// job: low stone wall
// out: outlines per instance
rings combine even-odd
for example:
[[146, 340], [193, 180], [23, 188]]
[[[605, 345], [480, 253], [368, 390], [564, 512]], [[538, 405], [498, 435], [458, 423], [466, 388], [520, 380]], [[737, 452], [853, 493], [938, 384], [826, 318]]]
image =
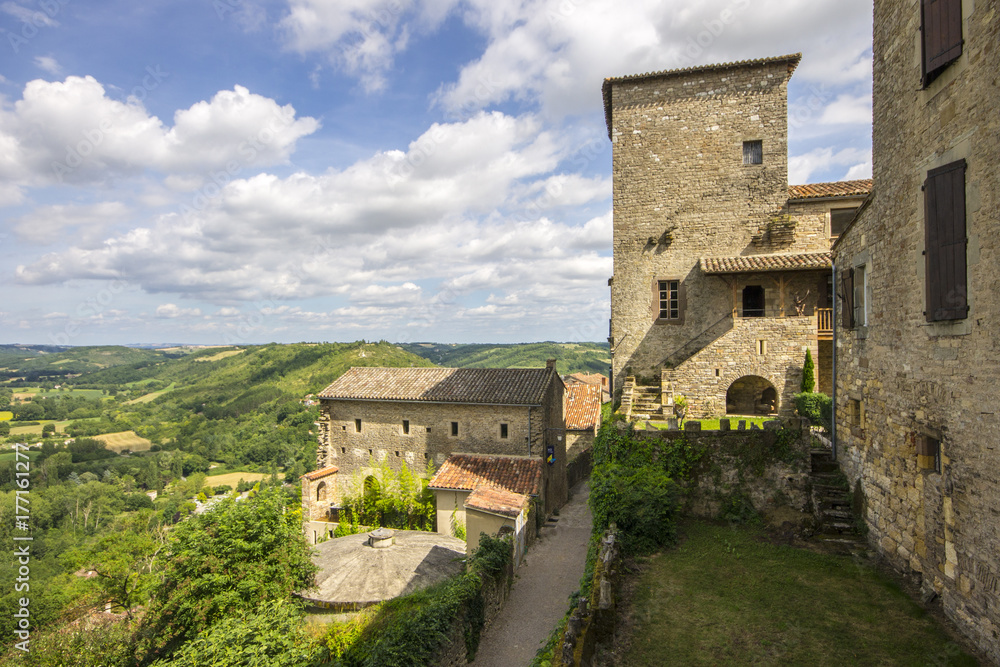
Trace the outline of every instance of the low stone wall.
[[613, 636], [617, 614], [617, 602], [615, 594], [621, 558], [621, 554], [617, 547], [617, 535], [613, 526], [603, 536], [594, 567], [594, 575], [590, 598], [580, 598], [577, 608], [571, 613], [567, 623], [567, 628], [557, 653], [553, 656], [552, 667], [577, 667], [583, 665], [590, 665], [598, 643], [606, 641]]
[[[508, 598], [513, 580], [514, 568], [511, 562], [501, 576], [487, 578], [482, 581], [482, 589], [484, 624], [480, 634], [481, 637], [492, 624]], [[468, 651], [466, 641], [466, 633], [467, 625], [464, 618], [459, 616], [452, 625], [452, 629], [449, 635], [432, 664], [441, 667], [463, 667], [469, 664], [467, 658]]]
[[652, 441], [655, 449], [658, 443], [681, 442], [705, 453], [691, 470], [691, 479], [687, 484], [683, 512], [688, 515], [706, 518], [717, 518], [725, 502], [738, 494], [750, 500], [756, 510], [771, 522], [779, 524], [787, 520], [801, 522], [812, 518], [810, 495], [810, 460], [811, 434], [808, 429], [802, 429], [799, 420], [790, 420], [786, 423], [770, 422], [783, 428], [719, 431], [683, 430], [646, 431], [636, 435]]

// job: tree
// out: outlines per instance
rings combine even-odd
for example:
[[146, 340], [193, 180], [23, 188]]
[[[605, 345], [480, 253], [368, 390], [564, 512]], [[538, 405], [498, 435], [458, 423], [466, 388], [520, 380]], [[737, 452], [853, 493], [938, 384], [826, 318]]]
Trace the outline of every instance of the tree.
[[226, 498], [210, 511], [190, 517], [175, 528], [163, 553], [165, 565], [162, 584], [154, 597], [147, 620], [152, 641], [169, 653], [199, 631], [226, 617], [237, 616], [265, 601], [287, 599], [292, 592], [312, 586], [317, 569], [311, 561], [308, 547], [301, 529], [301, 512], [296, 509], [286, 511], [283, 494], [280, 489], [268, 489], [239, 502]]
[[809, 393], [813, 392], [815, 385], [815, 368], [810, 348], [807, 348], [806, 353], [802, 376], [801, 389], [802, 392]]
[[156, 579], [153, 567], [154, 560], [165, 542], [165, 529], [157, 514], [151, 510], [126, 515], [116, 520], [111, 530], [92, 543], [86, 555], [86, 564], [97, 573], [102, 602], [111, 601], [113, 608], [123, 610], [131, 620], [134, 607], [145, 602]]
[[56, 430], [56, 425], [53, 423], [45, 423], [42, 428], [42, 433], [43, 437], [47, 436], [54, 435]]

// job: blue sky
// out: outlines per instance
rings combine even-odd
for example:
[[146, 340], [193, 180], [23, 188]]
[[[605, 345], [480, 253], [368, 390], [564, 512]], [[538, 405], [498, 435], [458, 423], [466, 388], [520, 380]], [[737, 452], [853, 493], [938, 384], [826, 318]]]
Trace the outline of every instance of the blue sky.
[[585, 0], [236, 0], [0, 0], [0, 342], [83, 345], [173, 342], [215, 344], [371, 339], [453, 342], [596, 341], [606, 337], [611, 256], [611, 162], [600, 93], [604, 77], [801, 52], [804, 58], [790, 85], [789, 181], [799, 183], [871, 177], [871, 0], [636, 0], [626, 3]]

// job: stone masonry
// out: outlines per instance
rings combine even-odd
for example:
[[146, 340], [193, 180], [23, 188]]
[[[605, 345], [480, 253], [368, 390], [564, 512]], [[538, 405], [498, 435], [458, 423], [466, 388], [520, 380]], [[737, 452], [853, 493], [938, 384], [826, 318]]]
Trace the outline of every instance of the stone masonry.
[[[831, 248], [830, 211], [838, 207], [858, 207], [869, 189], [865, 182], [847, 182], [793, 191], [787, 183], [787, 83], [801, 56], [790, 56], [608, 79], [604, 83], [605, 112], [613, 151], [614, 222], [611, 336], [614, 390], [620, 393], [626, 376], [636, 376], [641, 385], [662, 383], [663, 389], [687, 395], [691, 416], [709, 416], [725, 409], [726, 395], [738, 367], [768, 380], [778, 395], [778, 413], [791, 414], [791, 395], [798, 390], [806, 346], [811, 348], [814, 360], [829, 358], [817, 348], [817, 309], [829, 307], [830, 258], [816, 259]], [[807, 267], [776, 261], [759, 270], [706, 271], [701, 259], [745, 257], [800, 258]], [[678, 281], [678, 315], [660, 317], [660, 281]], [[753, 325], [737, 325], [744, 316], [744, 288], [761, 290], [763, 312]], [[760, 164], [745, 155], [752, 142], [760, 142]], [[830, 366], [818, 368], [820, 381], [829, 384]], [[761, 354], [758, 339], [774, 352]]]
[[[994, 661], [1000, 664], [1000, 424], [996, 386], [1000, 371], [1000, 219], [1000, 114], [1000, 4], [995, 0], [939, 0], [937, 7], [953, 7], [960, 18], [960, 55], [922, 87], [922, 38], [933, 30], [922, 25], [920, 1], [875, 0], [874, 18], [874, 88], [873, 149], [875, 190], [869, 202], [833, 248], [839, 275], [863, 271], [864, 279], [852, 293], [867, 315], [851, 327], [838, 327], [836, 419], [840, 462], [846, 474], [864, 492], [870, 541], [895, 567], [919, 580], [926, 596], [940, 596], [945, 613]], [[929, 172], [965, 159], [964, 182], [952, 187], [953, 201], [964, 200], [964, 289], [969, 311], [931, 322], [927, 316], [933, 279], [928, 273], [929, 224], [925, 210]]]

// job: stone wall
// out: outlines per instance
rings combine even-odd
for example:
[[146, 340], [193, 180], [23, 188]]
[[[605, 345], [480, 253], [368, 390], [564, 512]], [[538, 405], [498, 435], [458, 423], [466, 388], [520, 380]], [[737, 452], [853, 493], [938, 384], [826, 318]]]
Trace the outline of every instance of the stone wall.
[[[704, 275], [697, 266], [700, 256], [729, 256], [772, 250], [755, 250], [753, 239], [775, 216], [780, 216], [787, 202], [787, 87], [791, 66], [785, 61], [720, 69], [700, 70], [618, 81], [612, 84], [610, 118], [613, 161], [613, 203], [615, 213], [613, 247], [615, 273], [612, 283], [612, 331], [614, 387], [622, 387], [627, 366], [640, 376], [657, 375], [664, 357], [709, 327], [732, 309], [731, 295], [716, 278]], [[682, 321], [657, 324], [654, 303], [655, 280], [672, 279], [682, 280], [685, 305]], [[743, 141], [762, 140], [763, 165], [743, 165]]]
[[793, 395], [800, 391], [802, 367], [804, 363], [806, 347], [810, 347], [814, 360], [819, 356], [816, 338], [816, 318], [812, 316], [778, 318], [738, 318], [733, 321], [733, 328], [712, 344], [695, 354], [676, 369], [666, 370], [662, 373], [663, 394], [685, 395], [688, 399], [688, 416], [694, 419], [727, 414], [726, 397], [727, 391], [734, 382], [746, 376], [756, 376], [766, 379], [778, 393], [778, 415], [791, 416], [794, 411]]
[[[837, 435], [842, 469], [865, 492], [870, 541], [894, 566], [918, 579], [927, 595], [939, 594], [946, 614], [993, 660], [1000, 663], [1000, 435], [995, 385], [1000, 373], [1000, 276], [1000, 225], [997, 218], [1000, 202], [1000, 116], [997, 111], [1000, 58], [1000, 8], [996, 1], [963, 1], [963, 55], [921, 91], [920, 2], [876, 0], [874, 20], [874, 111], [873, 142], [875, 197], [835, 247], [838, 268], [866, 267], [869, 320], [865, 327], [838, 330]], [[930, 169], [964, 158], [968, 162], [965, 181], [969, 317], [948, 322], [926, 322], [925, 236], [923, 183]], [[926, 436], [940, 442], [940, 465], [931, 457], [918, 460], [917, 443]]]

